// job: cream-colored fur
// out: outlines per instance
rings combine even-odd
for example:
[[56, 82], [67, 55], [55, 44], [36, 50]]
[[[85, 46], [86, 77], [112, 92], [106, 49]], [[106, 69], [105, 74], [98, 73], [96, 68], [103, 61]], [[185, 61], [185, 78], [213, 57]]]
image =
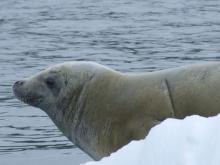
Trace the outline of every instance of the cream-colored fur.
[[95, 63], [87, 62], [69, 62], [67, 63], [59, 64], [52, 67], [29, 78], [16, 82], [13, 86], [13, 92], [17, 98], [33, 106], [40, 108], [45, 111], [61, 131], [76, 145], [96, 160], [100, 160], [103, 157], [109, 155], [128, 143], [132, 140], [144, 139], [152, 127], [160, 123], [167, 118], [175, 118], [182, 119], [187, 116], [195, 114], [207, 117], [217, 115], [220, 111], [220, 62], [195, 65], [142, 74], [124, 74]]

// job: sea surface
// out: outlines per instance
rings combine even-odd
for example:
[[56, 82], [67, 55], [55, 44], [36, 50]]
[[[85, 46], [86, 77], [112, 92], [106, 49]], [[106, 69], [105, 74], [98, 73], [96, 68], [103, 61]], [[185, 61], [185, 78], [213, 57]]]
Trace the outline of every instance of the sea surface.
[[50, 164], [57, 165], [78, 165], [92, 159], [85, 154], [67, 139], [56, 127], [45, 113], [41, 110], [27, 105], [16, 99], [12, 95], [11, 85], [17, 80], [31, 76], [47, 68], [56, 64], [68, 61], [91, 61], [99, 63], [121, 72], [128, 73], [138, 73], [149, 72], [186, 65], [220, 60], [220, 0], [165, 0], [138, 0], [134, 1], [128, 0], [110, 0], [106, 1], [94, 0], [79, 1], [75, 0], [70, 1], [56, 0], [1, 0], [0, 3], [0, 165], [46, 165]]

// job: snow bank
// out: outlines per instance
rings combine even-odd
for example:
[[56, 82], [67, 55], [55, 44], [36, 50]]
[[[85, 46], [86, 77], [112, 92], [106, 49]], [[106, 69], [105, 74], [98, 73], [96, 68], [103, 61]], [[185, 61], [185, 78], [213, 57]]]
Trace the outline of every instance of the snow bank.
[[155, 126], [149, 133], [147, 137], [143, 140], [137, 141], [133, 141], [116, 152], [111, 154], [111, 156], [104, 158], [100, 161], [96, 162], [88, 162], [83, 165], [220, 165], [220, 115], [219, 116], [206, 118], [198, 116], [191, 116], [184, 119], [185, 120], [169, 119], [165, 120], [162, 124]]

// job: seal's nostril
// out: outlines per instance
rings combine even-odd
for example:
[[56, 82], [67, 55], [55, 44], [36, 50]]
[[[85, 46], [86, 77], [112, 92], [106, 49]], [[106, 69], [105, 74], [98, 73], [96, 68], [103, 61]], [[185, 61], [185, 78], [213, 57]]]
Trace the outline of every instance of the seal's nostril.
[[13, 84], [18, 84], [20, 82], [18, 81]]
[[24, 81], [22, 80], [18, 80], [20, 81], [17, 81], [13, 84], [15, 85], [19, 85], [19, 86], [23, 85]]

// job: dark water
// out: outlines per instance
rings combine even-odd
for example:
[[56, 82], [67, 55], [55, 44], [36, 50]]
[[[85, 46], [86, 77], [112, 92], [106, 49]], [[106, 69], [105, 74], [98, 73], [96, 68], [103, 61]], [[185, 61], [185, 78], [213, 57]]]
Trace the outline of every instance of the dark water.
[[39, 0], [22, 0], [18, 1], [12, 0], [0, 0], [0, 7], [0, 125], [0, 165], [25, 164], [69, 164], [74, 165], [79, 164], [91, 159], [67, 140], [46, 115], [45, 113], [38, 109], [26, 105], [12, 97], [11, 86], [16, 80], [33, 75], [55, 64], [68, 61], [94, 61], [122, 72], [133, 73], [147, 72], [196, 63], [200, 63], [210, 61], [218, 61], [220, 57], [220, 0], [206, 0], [176, 1], [170, 0], [126, 1], [122, 0], [106, 1], [96, 1], [89, 0], [85, 1]]

